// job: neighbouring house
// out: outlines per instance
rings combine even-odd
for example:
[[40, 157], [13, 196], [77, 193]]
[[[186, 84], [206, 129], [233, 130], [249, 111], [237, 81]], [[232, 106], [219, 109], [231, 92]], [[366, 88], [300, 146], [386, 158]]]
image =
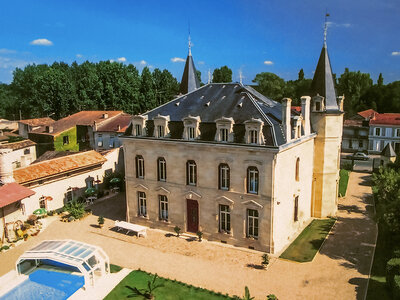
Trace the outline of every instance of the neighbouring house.
[[184, 233], [201, 231], [207, 239], [244, 247], [275, 253], [283, 250], [313, 218], [335, 216], [337, 209], [340, 149], [341, 145], [343, 117], [343, 97], [337, 97], [326, 45], [324, 43], [313, 79], [311, 95], [302, 97], [300, 113], [292, 113], [290, 98], [283, 98], [282, 104], [265, 97], [252, 88], [239, 83], [210, 83], [200, 87], [190, 48], [181, 83], [181, 96], [144, 114], [133, 116], [130, 136], [122, 137], [125, 159], [127, 221], [172, 231], [178, 225]]
[[131, 115], [123, 113], [116, 116], [107, 122], [103, 122], [99, 124], [97, 122], [93, 128], [94, 138], [94, 149], [98, 151], [99, 150], [106, 150], [116, 148], [122, 146], [122, 142], [119, 138], [124, 134], [131, 122]]
[[368, 144], [369, 130], [369, 121], [377, 112], [371, 109], [360, 112], [358, 112], [356, 116], [351, 117], [351, 118], [344, 121], [343, 130], [342, 147], [342, 151], [350, 153], [355, 152], [367, 152], [369, 143]]
[[369, 119], [369, 146], [368, 151], [373, 154], [377, 154], [381, 153], [386, 146], [390, 143], [397, 154], [400, 150], [400, 113], [384, 113], [382, 114], [378, 113]]
[[4, 119], [0, 119], [0, 130], [7, 131], [17, 131], [18, 129], [18, 121], [13, 121]]
[[12, 164], [12, 169], [16, 169], [22, 167], [28, 166], [34, 161], [36, 160], [36, 143], [30, 140], [18, 140], [15, 142], [8, 142], [0, 143], [0, 149], [9, 149], [8, 153], [3, 153], [7, 160], [9, 160]]
[[28, 134], [32, 131], [34, 130], [38, 130], [39, 128], [47, 126], [55, 122], [54, 120], [48, 117], [31, 119], [22, 120], [18, 121], [18, 129], [19, 135], [25, 138], [28, 138]]
[[94, 149], [93, 127], [100, 125], [111, 120], [122, 113], [122, 111], [82, 111], [56, 121], [48, 126], [37, 128], [29, 132], [29, 138], [37, 143], [38, 147], [37, 151], [39, 156], [48, 151], [72, 151], [74, 152], [83, 150]]

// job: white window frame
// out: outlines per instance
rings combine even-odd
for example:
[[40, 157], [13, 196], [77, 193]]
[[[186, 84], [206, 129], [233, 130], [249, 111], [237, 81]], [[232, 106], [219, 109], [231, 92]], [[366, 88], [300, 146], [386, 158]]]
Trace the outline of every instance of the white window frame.
[[194, 140], [196, 137], [195, 133], [196, 129], [195, 128], [190, 126], [189, 128], [188, 126], [188, 139], [190, 140]]
[[229, 234], [231, 230], [230, 213], [230, 209], [229, 205], [225, 205], [221, 204], [219, 206], [219, 231], [223, 233], [227, 233]]
[[247, 237], [251, 237], [255, 239], [258, 239], [259, 235], [259, 214], [258, 210], [251, 209], [247, 209]]
[[258, 131], [254, 129], [250, 129], [252, 130], [249, 130], [249, 138], [250, 144], [258, 144]]
[[220, 128], [220, 141], [223, 142], [228, 142], [229, 134], [229, 130], [226, 128]]
[[159, 138], [163, 138], [164, 137], [165, 129], [164, 131], [164, 126], [162, 125], [157, 125], [158, 136]]
[[163, 195], [159, 195], [159, 219], [163, 221], [168, 221], [168, 200], [167, 196]]
[[197, 184], [197, 164], [195, 163], [196, 162], [192, 160], [187, 162], [187, 184], [189, 185], [196, 186]]
[[382, 132], [380, 127], [376, 127], [375, 130], [375, 136], [381, 136], [381, 132]]
[[143, 217], [147, 217], [147, 206], [146, 193], [144, 192], [138, 191], [138, 215]]
[[254, 194], [258, 194], [259, 182], [259, 172], [257, 168], [252, 166], [249, 166], [247, 170], [247, 181], [248, 179], [247, 186], [247, 193]]
[[226, 164], [220, 164], [219, 167], [219, 189], [222, 190], [229, 190], [230, 186], [230, 169], [228, 165]]
[[166, 162], [164, 158], [163, 157], [159, 157], [157, 161], [158, 165], [158, 181], [162, 181], [165, 182], [166, 180]]
[[142, 134], [142, 126], [139, 124], [135, 124], [135, 136], [141, 136]]
[[139, 178], [143, 179], [144, 177], [144, 160], [143, 156], [139, 155], [137, 155], [135, 159], [136, 161], [136, 172], [137, 178]]
[[98, 138], [97, 145], [99, 147], [103, 147], [103, 139], [102, 134], [98, 134]]

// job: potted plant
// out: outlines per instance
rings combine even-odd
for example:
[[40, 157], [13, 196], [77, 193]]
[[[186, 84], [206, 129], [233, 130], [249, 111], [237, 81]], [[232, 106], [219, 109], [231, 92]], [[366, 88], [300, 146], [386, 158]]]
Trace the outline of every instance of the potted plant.
[[176, 232], [178, 238], [180, 235], [181, 228], [177, 226], [175, 226], [174, 229], [175, 233]]
[[201, 242], [202, 240], [203, 233], [201, 231], [197, 231], [196, 233], [198, 237], [198, 241]]
[[269, 263], [269, 257], [267, 253], [264, 253], [262, 256], [262, 261], [261, 263], [264, 269], [266, 269]]
[[25, 242], [28, 238], [29, 236], [26, 232], [23, 236]]
[[101, 214], [98, 218], [98, 224], [101, 229], [104, 225], [104, 221], [105, 223], [104, 218]]

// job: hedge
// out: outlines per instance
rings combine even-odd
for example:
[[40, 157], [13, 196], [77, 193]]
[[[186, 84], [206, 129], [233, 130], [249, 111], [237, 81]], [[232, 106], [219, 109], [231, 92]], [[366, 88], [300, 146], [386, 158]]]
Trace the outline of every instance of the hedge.
[[386, 269], [386, 281], [390, 288], [391, 290], [394, 286], [394, 279], [395, 275], [400, 275], [400, 258], [392, 258], [387, 262]]
[[400, 299], [400, 275], [395, 275], [394, 278], [393, 283], [393, 287], [392, 291], [393, 295], [393, 299]]

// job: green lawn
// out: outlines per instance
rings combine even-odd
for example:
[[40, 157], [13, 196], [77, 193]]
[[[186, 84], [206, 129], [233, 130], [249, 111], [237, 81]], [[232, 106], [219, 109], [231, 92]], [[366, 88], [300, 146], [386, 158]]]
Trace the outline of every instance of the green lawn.
[[334, 223], [335, 223], [336, 219], [332, 218], [327, 219], [316, 219], [311, 222], [301, 233], [289, 247], [281, 254], [280, 258], [282, 258], [299, 262], [307, 262], [312, 261], [315, 255], [319, 250], [322, 244]]
[[387, 261], [391, 258], [392, 250], [390, 243], [390, 236], [384, 233], [384, 231], [380, 228], [379, 232], [375, 252], [372, 270], [368, 288], [367, 297], [366, 299], [370, 300], [379, 299], [391, 299], [391, 296], [389, 290], [386, 286], [386, 265]]
[[111, 264], [110, 264], [110, 273], [116, 273], [118, 272], [123, 268], [117, 265]]
[[[199, 300], [212, 300], [233, 299], [233, 298], [220, 294], [215, 293], [211, 291], [196, 287], [180, 282], [159, 277], [156, 282], [164, 285], [153, 292], [156, 300], [184, 300], [188, 299]], [[125, 286], [136, 287], [140, 290], [147, 286], [147, 282], [153, 278], [153, 275], [139, 270], [136, 270], [127, 275], [104, 299], [107, 300], [116, 300], [125, 299], [133, 293]], [[141, 299], [139, 296], [135, 299]]]
[[344, 195], [345, 197], [346, 193], [349, 177], [350, 172], [349, 170], [341, 169], [340, 172], [339, 189], [339, 196], [343, 197]]

